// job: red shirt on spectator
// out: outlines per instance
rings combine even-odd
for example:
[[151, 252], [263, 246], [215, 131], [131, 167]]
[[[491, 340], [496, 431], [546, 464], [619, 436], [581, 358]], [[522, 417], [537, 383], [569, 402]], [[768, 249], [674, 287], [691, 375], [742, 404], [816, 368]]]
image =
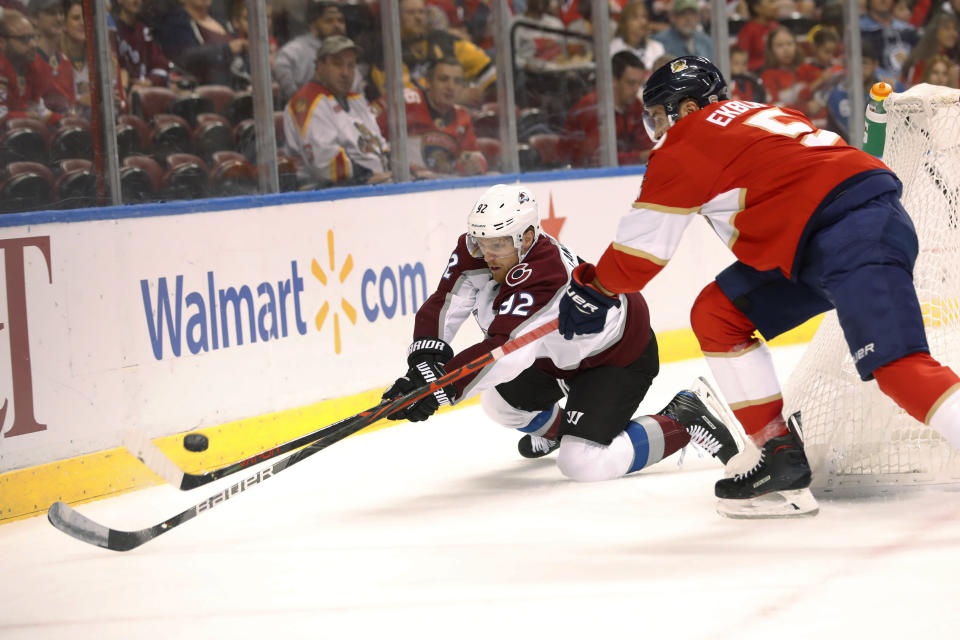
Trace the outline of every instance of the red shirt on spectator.
[[69, 59], [62, 52], [57, 51], [48, 57], [38, 47], [36, 57], [27, 70], [29, 83], [37, 87], [37, 94], [42, 97], [46, 107], [52, 111], [61, 114], [76, 111], [76, 97], [73, 67]]
[[748, 53], [748, 70], [756, 72], [764, 66], [764, 54], [767, 35], [770, 31], [780, 26], [776, 21], [770, 21], [764, 24], [754, 20], [750, 20], [742, 27], [737, 36], [737, 46]]
[[764, 70], [761, 78], [767, 93], [767, 103], [777, 106], [785, 106], [805, 113], [805, 103], [810, 97], [809, 92], [799, 76], [797, 70], [772, 68]]
[[[573, 166], [597, 166], [599, 162], [599, 125], [596, 90], [580, 99], [568, 113], [564, 128], [564, 135], [572, 153]], [[644, 164], [654, 143], [649, 138], [643, 125], [643, 108], [641, 100], [635, 100], [623, 112], [615, 111], [618, 165]]]
[[18, 73], [11, 62], [0, 52], [0, 123], [9, 117], [27, 117], [38, 118], [46, 122], [51, 114], [43, 104], [39, 97], [36, 83], [31, 82], [27, 75]]
[[[468, 151], [479, 151], [475, 131], [468, 113], [463, 107], [456, 105], [448, 114], [441, 114], [430, 107], [424, 93], [418, 89], [405, 89], [404, 93], [408, 136], [408, 162], [416, 167], [422, 167], [441, 174], [453, 174], [459, 172], [458, 161], [462, 153]], [[387, 138], [389, 130], [386, 111], [382, 110], [377, 119], [381, 130]]]

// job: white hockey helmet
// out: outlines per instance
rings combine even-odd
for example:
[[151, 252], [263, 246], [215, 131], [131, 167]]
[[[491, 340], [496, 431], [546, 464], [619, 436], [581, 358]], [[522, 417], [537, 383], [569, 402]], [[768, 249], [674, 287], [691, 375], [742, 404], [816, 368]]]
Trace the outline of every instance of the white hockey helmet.
[[498, 184], [488, 189], [477, 201], [469, 214], [467, 223], [468, 247], [473, 255], [479, 255], [479, 249], [473, 238], [491, 238], [508, 236], [512, 238], [519, 255], [522, 245], [523, 233], [532, 226], [534, 230], [534, 242], [538, 239], [541, 231], [538, 207], [535, 197], [527, 187], [517, 184]]

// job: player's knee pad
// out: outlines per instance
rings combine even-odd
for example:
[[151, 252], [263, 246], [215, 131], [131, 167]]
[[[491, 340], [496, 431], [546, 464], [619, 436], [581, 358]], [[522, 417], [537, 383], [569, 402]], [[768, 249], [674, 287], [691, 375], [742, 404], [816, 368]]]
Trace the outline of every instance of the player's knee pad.
[[753, 323], [740, 311], [733, 304], [715, 281], [707, 285], [698, 296], [691, 309], [690, 321], [692, 329], [699, 342], [702, 351], [724, 353], [728, 352], [736, 346], [752, 340], [752, 335], [755, 329]]
[[545, 431], [556, 420], [559, 410], [557, 404], [545, 411], [527, 411], [516, 408], [509, 404], [497, 390], [493, 388], [481, 393], [481, 406], [488, 417], [497, 423], [505, 427], [539, 435], [541, 431]]
[[634, 448], [626, 433], [621, 433], [607, 446], [575, 436], [564, 436], [559, 447], [557, 465], [562, 474], [573, 481], [584, 482], [610, 480], [626, 474], [629, 470], [634, 457]]

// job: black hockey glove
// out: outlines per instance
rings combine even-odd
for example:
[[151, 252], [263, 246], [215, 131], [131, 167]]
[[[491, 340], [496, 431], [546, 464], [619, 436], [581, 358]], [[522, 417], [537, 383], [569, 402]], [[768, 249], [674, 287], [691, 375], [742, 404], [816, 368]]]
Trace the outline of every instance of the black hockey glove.
[[[443, 365], [453, 357], [453, 350], [446, 342], [437, 338], [419, 338], [409, 346], [407, 360], [409, 368], [405, 376], [398, 378], [395, 382], [383, 395], [383, 399], [392, 399], [407, 393], [421, 386], [434, 381], [445, 375]], [[449, 404], [455, 394], [455, 386], [449, 385], [387, 416], [391, 420], [408, 420], [416, 422], [425, 420], [438, 410], [439, 404]]]
[[603, 293], [591, 284], [595, 276], [595, 266], [584, 262], [574, 269], [566, 291], [559, 304], [559, 331], [568, 341], [575, 335], [599, 333], [603, 328], [609, 307], [620, 307], [619, 297], [611, 297]]

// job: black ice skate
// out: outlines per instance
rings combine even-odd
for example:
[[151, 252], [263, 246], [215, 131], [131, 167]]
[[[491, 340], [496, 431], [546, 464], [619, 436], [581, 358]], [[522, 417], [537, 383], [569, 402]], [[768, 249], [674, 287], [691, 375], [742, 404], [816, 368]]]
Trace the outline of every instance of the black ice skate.
[[687, 430], [691, 437], [691, 441], [725, 464], [739, 452], [738, 442], [724, 423], [712, 412], [707, 407], [703, 400], [716, 397], [706, 380], [700, 377], [690, 390], [685, 390], [678, 393], [659, 414], [674, 418]]
[[526, 434], [518, 441], [518, 450], [521, 455], [526, 458], [539, 458], [548, 455], [557, 449], [560, 445], [560, 440], [551, 440], [541, 436]]
[[768, 440], [762, 447], [759, 459], [753, 467], [743, 473], [718, 481], [715, 486], [715, 495], [722, 499], [746, 500], [774, 492], [791, 491], [806, 489], [811, 484], [811, 471], [799, 435], [800, 415], [798, 411], [788, 419], [788, 434]]

